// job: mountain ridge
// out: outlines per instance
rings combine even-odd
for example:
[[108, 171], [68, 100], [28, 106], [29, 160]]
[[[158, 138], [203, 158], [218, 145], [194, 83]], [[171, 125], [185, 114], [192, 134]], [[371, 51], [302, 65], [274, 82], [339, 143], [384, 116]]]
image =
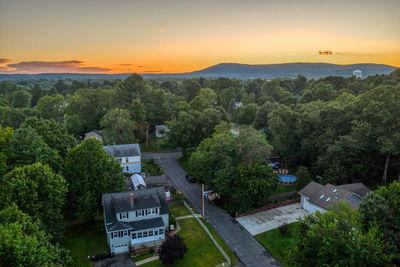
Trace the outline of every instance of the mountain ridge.
[[[220, 63], [197, 71], [181, 73], [141, 73], [143, 77], [151, 79], [162, 78], [197, 78], [201, 77], [208, 78], [215, 78], [222, 77], [244, 79], [249, 79], [260, 78], [264, 79], [283, 78], [294, 78], [300, 75], [310, 78], [316, 79], [328, 76], [340, 76], [347, 77], [352, 76], [353, 71], [358, 69], [363, 72], [363, 77], [378, 74], [387, 74], [398, 68], [393, 66], [383, 64], [367, 63], [362, 63], [343, 65], [339, 64], [323, 63], [293, 62], [293, 63], [259, 64], [225, 63]], [[71, 73], [42, 73], [40, 74], [0, 74], [0, 81], [13, 80], [28, 80], [51, 79], [124, 79], [132, 73], [110, 74]]]

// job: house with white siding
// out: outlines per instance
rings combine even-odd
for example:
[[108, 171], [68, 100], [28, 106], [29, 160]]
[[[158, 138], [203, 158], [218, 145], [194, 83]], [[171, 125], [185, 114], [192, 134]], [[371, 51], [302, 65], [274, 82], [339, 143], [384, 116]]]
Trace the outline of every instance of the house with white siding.
[[169, 211], [166, 199], [166, 194], [163, 187], [155, 187], [157, 188], [145, 189], [137, 191], [103, 194], [102, 198], [102, 202], [104, 214], [104, 221], [107, 237], [107, 241], [111, 252], [117, 254], [129, 252], [130, 249], [136, 249], [146, 247], [152, 247], [159, 246], [165, 239], [165, 231], [167, 231], [169, 224]]
[[337, 186], [330, 184], [322, 185], [313, 181], [312, 181], [298, 192], [301, 197], [300, 207], [308, 211], [308, 213], [313, 214], [317, 211], [324, 212], [329, 208], [329, 206], [339, 201], [348, 201], [350, 205], [353, 209], [357, 209], [362, 200], [365, 195], [371, 191], [371, 190], [361, 183], [356, 183]]
[[125, 144], [123, 145], [116, 145], [104, 146], [106, 153], [115, 157], [119, 161], [124, 172], [129, 173], [141, 173], [141, 153], [139, 144]]

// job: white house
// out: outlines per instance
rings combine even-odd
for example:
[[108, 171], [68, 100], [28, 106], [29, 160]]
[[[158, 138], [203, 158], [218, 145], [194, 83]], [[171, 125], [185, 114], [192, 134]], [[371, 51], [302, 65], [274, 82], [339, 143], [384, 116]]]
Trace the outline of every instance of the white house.
[[145, 189], [147, 186], [142, 176], [138, 174], [135, 174], [131, 176], [131, 178], [132, 184], [135, 191], [138, 190]]
[[157, 188], [146, 189], [130, 192], [126, 192], [103, 194], [102, 198], [102, 202], [104, 214], [104, 221], [107, 237], [107, 241], [111, 252], [117, 254], [129, 252], [130, 248], [136, 249], [143, 247], [150, 247], [159, 246], [165, 239], [165, 232], [168, 228], [169, 222], [169, 211], [166, 199], [165, 191], [163, 187], [155, 187]]
[[124, 172], [129, 173], [141, 173], [141, 153], [139, 144], [125, 144], [123, 145], [118, 145], [104, 146], [106, 153], [115, 157], [119, 161]]
[[308, 213], [312, 214], [316, 211], [324, 212], [328, 209], [330, 205], [339, 201], [347, 200], [352, 208], [357, 209], [362, 199], [369, 191], [371, 190], [361, 183], [356, 183], [344, 185], [337, 186], [330, 184], [322, 185], [313, 181], [298, 192], [301, 196], [300, 207], [308, 211]]

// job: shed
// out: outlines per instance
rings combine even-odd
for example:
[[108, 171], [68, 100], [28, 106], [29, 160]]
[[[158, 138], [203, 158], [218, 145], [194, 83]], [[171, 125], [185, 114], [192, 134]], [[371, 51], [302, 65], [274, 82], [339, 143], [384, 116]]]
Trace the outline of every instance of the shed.
[[134, 190], [138, 190], [145, 189], [147, 186], [142, 176], [138, 174], [135, 174], [131, 176], [131, 180], [134, 188]]

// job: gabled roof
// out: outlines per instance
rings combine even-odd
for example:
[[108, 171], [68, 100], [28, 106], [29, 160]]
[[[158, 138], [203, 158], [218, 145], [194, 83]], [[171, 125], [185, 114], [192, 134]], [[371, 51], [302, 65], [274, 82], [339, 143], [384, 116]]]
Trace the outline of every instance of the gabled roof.
[[104, 146], [106, 153], [115, 157], [121, 157], [140, 156], [141, 154], [139, 144], [125, 144], [123, 145], [118, 145]]
[[354, 209], [358, 208], [363, 196], [364, 196], [370, 191], [367, 187], [360, 183], [337, 186], [330, 184], [322, 185], [312, 181], [298, 193], [308, 197], [310, 202], [322, 208], [327, 209], [329, 205], [341, 201], [345, 200], [349, 201], [351, 207]]
[[146, 183], [145, 183], [143, 178], [142, 176], [138, 174], [135, 174], [131, 176], [132, 184], [133, 182], [134, 187], [136, 187], [140, 185], [142, 185], [146, 187]]
[[[169, 209], [167, 204], [165, 191], [163, 187], [154, 187], [156, 188], [145, 189], [137, 191], [131, 191], [116, 193], [103, 194], [102, 198], [102, 202], [104, 209], [105, 224], [109, 230], [112, 224], [115, 229], [127, 229], [132, 226], [131, 222], [119, 222], [115, 213], [132, 211], [150, 208], [160, 208], [160, 215], [165, 214], [169, 214]], [[134, 201], [133, 209], [131, 208], [130, 201], [130, 194], [133, 193]]]
[[96, 136], [101, 139], [102, 139], [101, 131], [99, 130], [95, 130], [85, 133], [85, 137], [84, 137], [85, 139], [91, 136]]

